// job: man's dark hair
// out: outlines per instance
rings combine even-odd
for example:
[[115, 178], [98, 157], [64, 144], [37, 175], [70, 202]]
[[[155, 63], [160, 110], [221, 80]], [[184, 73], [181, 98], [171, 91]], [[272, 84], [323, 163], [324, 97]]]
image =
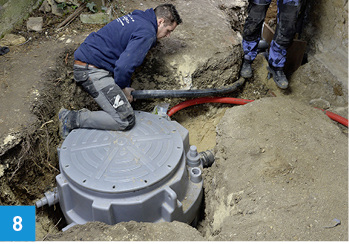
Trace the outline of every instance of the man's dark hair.
[[182, 24], [182, 20], [179, 15], [174, 5], [170, 4], [164, 4], [157, 6], [154, 10], [157, 17], [158, 18], [163, 18], [165, 19], [165, 23], [171, 24], [171, 25], [175, 22], [176, 22], [178, 26], [181, 22]]

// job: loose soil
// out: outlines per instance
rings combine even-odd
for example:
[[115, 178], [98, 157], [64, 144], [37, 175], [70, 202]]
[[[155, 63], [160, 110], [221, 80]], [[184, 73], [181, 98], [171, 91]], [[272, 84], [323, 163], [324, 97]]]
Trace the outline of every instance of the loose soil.
[[[204, 170], [205, 205], [197, 230], [180, 222], [154, 224], [130, 222], [109, 226], [102, 223], [93, 223], [73, 227], [66, 232], [60, 232], [66, 223], [58, 205], [37, 209], [36, 239], [58, 241], [83, 240], [182, 240], [213, 240], [218, 241], [245, 240], [334, 240], [341, 241], [348, 240], [348, 149], [347, 128], [331, 120], [322, 111], [312, 108], [325, 106], [330, 102], [330, 110], [348, 118], [347, 105], [347, 93], [331, 74], [318, 62], [312, 61], [300, 67], [290, 78], [290, 90], [280, 91], [271, 80], [267, 80], [266, 61], [259, 55], [253, 64], [254, 76], [235, 92], [228, 96], [257, 100], [246, 105], [208, 104], [194, 106], [177, 112], [172, 118], [189, 130], [190, 144], [197, 146], [198, 151], [213, 150], [217, 158], [212, 167]], [[57, 113], [60, 108], [79, 109], [85, 107], [92, 110], [99, 109], [89, 96], [74, 84], [72, 74], [73, 52], [89, 33], [102, 27], [97, 25], [83, 25], [78, 19], [59, 32], [54, 31], [54, 26], [64, 19], [36, 11], [31, 16], [43, 16], [48, 29], [41, 33], [27, 32], [25, 26], [19, 27], [12, 32], [32, 39], [24, 45], [10, 47], [10, 53], [0, 57], [0, 100], [0, 135], [11, 135], [0, 150], [0, 205], [33, 205], [45, 192], [55, 187], [55, 176], [60, 173], [56, 149], [61, 143], [58, 133]], [[136, 109], [150, 112], [160, 102], [169, 102], [170, 108], [184, 99], [138, 100], [132, 105]], [[334, 219], [340, 219], [340, 225], [335, 225]], [[124, 2], [123, 7], [128, 11], [132, 11]], [[29, 126], [20, 122], [25, 120]], [[169, 89], [165, 85], [160, 89]]]

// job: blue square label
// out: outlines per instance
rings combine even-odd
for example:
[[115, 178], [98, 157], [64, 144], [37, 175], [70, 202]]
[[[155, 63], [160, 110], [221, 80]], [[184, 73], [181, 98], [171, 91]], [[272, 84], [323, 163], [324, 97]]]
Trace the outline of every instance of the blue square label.
[[0, 231], [1, 235], [0, 236], [0, 241], [35, 241], [35, 206], [0, 206]]

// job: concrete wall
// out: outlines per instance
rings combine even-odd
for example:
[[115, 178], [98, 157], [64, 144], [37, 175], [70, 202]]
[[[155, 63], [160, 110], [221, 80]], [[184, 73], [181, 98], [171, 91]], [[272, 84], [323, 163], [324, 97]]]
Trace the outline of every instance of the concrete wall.
[[0, 38], [5, 34], [11, 31], [16, 24], [20, 23], [29, 16], [29, 14], [33, 9], [37, 8], [42, 1], [43, 0], [0, 0]]

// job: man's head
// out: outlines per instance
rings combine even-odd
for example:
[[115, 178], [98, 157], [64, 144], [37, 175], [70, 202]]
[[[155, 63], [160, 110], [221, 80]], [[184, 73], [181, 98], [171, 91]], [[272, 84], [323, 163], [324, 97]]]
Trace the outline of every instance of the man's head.
[[170, 4], [163, 4], [158, 6], [154, 9], [157, 19], [158, 27], [157, 34], [157, 38], [159, 39], [170, 36], [171, 33], [181, 22], [182, 24], [182, 20], [179, 15], [174, 5]]

